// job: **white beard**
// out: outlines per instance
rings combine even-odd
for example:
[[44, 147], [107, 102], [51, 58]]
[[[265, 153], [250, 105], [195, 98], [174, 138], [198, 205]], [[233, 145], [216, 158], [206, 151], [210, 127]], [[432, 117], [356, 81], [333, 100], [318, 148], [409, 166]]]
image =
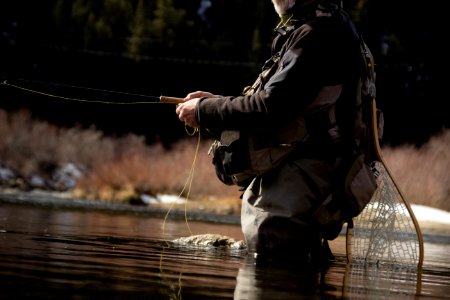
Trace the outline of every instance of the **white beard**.
[[297, 0], [272, 0], [275, 10], [279, 16], [283, 15], [284, 14], [292, 7], [293, 7], [296, 1]]

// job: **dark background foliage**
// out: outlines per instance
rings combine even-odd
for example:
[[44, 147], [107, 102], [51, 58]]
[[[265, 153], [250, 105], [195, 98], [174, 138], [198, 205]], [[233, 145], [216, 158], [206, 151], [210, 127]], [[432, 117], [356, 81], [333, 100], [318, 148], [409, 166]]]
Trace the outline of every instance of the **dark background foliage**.
[[[8, 0], [0, 2], [0, 75], [2, 79], [29, 88], [66, 97], [110, 101], [147, 101], [142, 95], [166, 95], [182, 97], [193, 90], [207, 90], [219, 94], [239, 94], [244, 86], [252, 83], [264, 61], [269, 57], [270, 43], [277, 18], [269, 0], [151, 0], [42, 0]], [[344, 5], [375, 55], [378, 87], [377, 102], [386, 115], [384, 142], [393, 145], [405, 143], [423, 144], [432, 135], [449, 126], [449, 118], [444, 105], [447, 97], [445, 92], [446, 52], [443, 41], [444, 28], [437, 0], [424, 2], [373, 0], [344, 0]], [[31, 109], [36, 117], [64, 126], [93, 126], [113, 135], [132, 133], [145, 135], [149, 143], [159, 140], [168, 145], [184, 135], [184, 126], [177, 119], [172, 105], [110, 105], [67, 101], [11, 88], [0, 86], [0, 107], [8, 110]]]

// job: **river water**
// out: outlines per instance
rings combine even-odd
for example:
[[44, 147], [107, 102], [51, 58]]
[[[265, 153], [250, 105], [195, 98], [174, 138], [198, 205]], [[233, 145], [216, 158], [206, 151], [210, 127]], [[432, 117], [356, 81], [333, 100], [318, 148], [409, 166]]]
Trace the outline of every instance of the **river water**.
[[450, 240], [449, 236], [425, 235], [425, 260], [422, 272], [406, 274], [398, 269], [370, 268], [346, 264], [344, 237], [339, 237], [330, 244], [337, 260], [325, 271], [307, 270], [294, 264], [286, 265], [262, 263], [247, 255], [244, 250], [235, 250], [221, 248], [206, 250], [176, 246], [170, 241], [176, 238], [196, 234], [214, 233], [226, 235], [240, 241], [243, 237], [239, 225], [199, 221], [159, 216], [43, 207], [5, 203], [0, 203], [0, 299], [233, 299], [398, 299], [450, 299]]

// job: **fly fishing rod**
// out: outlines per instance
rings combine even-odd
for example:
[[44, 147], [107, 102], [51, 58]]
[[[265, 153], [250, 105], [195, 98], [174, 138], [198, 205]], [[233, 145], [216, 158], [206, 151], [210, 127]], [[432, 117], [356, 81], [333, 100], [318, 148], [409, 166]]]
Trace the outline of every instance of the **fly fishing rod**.
[[[0, 84], [1, 85], [8, 87], [14, 88], [33, 93], [54, 98], [57, 98], [69, 101], [88, 102], [93, 103], [114, 104], [121, 105], [140, 104], [161, 103], [178, 104], [184, 102], [183, 98], [166, 96], [154, 96], [139, 94], [108, 90], [91, 88], [60, 84], [45, 82], [20, 79], [11, 80], [7, 79], [1, 79]], [[26, 87], [20, 84], [10, 83], [13, 81], [18, 81], [34, 85], [43, 85], [61, 87], [66, 88], [79, 89], [101, 93], [103, 95], [115, 94], [119, 94], [132, 97], [138, 97], [146, 99], [150, 101], [142, 101], [124, 102], [112, 101], [94, 100], [82, 99], [70, 97], [62, 96], [51, 93], [45, 92], [39, 90]]]

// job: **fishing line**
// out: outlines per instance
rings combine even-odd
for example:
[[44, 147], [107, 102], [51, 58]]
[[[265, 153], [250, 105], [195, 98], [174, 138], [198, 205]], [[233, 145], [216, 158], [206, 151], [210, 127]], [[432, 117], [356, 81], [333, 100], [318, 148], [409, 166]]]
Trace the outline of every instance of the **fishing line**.
[[[62, 96], [24, 87], [16, 84], [9, 83], [8, 80], [3, 80], [0, 84], [10, 87], [25, 91], [36, 94], [59, 99], [67, 101], [82, 102], [92, 103], [109, 104], [125, 105], [142, 104], [167, 103], [172, 103], [170, 102], [141, 101], [123, 102], [119, 102], [96, 100], [88, 99], [84, 99], [69, 97]], [[34, 81], [20, 80], [25, 82], [50, 85], [62, 87], [80, 89], [93, 91], [110, 94], [118, 94], [135, 97], [142, 97], [154, 100], [160, 100], [160, 97], [129, 93], [124, 92], [107, 90], [97, 89], [85, 87], [81, 87], [70, 85], [65, 85], [59, 84]]]
[[[45, 84], [68, 88], [72, 88], [88, 90], [105, 93], [113, 93], [136, 97], [143, 97], [159, 101], [145, 101], [123, 102], [119, 102], [85, 99], [62, 96], [40, 91], [9, 83], [7, 80], [0, 82], [0, 84], [32, 93], [42, 95], [48, 97], [65, 100], [66, 101], [72, 101], [88, 103], [113, 104], [118, 105], [150, 104], [159, 104], [163, 103], [176, 104], [183, 102], [182, 98], [169, 97], [163, 96], [159, 97], [115, 91], [98, 89], [68, 85], [35, 81], [24, 80], [20, 79], [20, 81], [37, 84]], [[187, 215], [187, 204], [190, 194], [196, 162], [200, 144], [200, 132], [198, 128], [194, 128], [192, 132], [189, 132], [187, 126], [185, 126], [186, 133], [190, 136], [194, 136], [198, 132], [198, 139], [193, 161], [189, 173], [188, 177], [178, 197], [181, 197], [187, 188], [187, 193], [186, 193], [184, 214], [187, 227], [192, 236], [192, 232], [189, 225]], [[174, 201], [170, 206], [165, 216], [162, 227], [164, 237], [165, 233], [165, 225], [174, 204]]]
[[[160, 255], [160, 266], [159, 264], [160, 277], [162, 280], [166, 280], [168, 281], [165, 285], [165, 286], [170, 287], [177, 285], [178, 289], [176, 291], [176, 295], [174, 294], [170, 294], [170, 299], [177, 299], [181, 300], [182, 298], [182, 279], [184, 266], [180, 266], [182, 270], [180, 271], [172, 270], [172, 272], [179, 272], [179, 273], [176, 285], [172, 283], [171, 280], [174, 277], [169, 273], [164, 271], [163, 266], [163, 260], [164, 252], [166, 248], [164, 246], [163, 248]], [[170, 291], [174, 291], [174, 289], [170, 289]]]
[[[193, 234], [191, 230], [188, 222], [187, 213], [187, 201], [188, 201], [192, 184], [195, 167], [196, 162], [200, 144], [200, 136], [201, 136], [199, 128], [194, 128], [193, 132], [189, 132], [187, 127], [185, 127], [187, 135], [193, 136], [196, 132], [198, 135], [197, 144], [194, 157], [188, 177], [183, 188], [178, 197], [181, 197], [187, 186], [188, 188], [185, 200], [184, 215], [186, 225], [191, 235]], [[181, 270], [178, 279], [178, 284], [177, 299], [182, 299], [182, 276], [183, 272]], [[172, 202], [165, 216], [162, 224], [162, 228], [163, 236], [165, 236], [165, 226], [169, 215], [173, 207], [174, 202]], [[167, 248], [163, 246], [160, 256], [160, 262], [159, 269], [162, 275], [164, 273], [163, 268], [164, 250]], [[170, 246], [168, 240], [164, 240], [168, 249]]]
[[[184, 215], [186, 225], [191, 235], [193, 235], [188, 222], [187, 213], [187, 204], [189, 197], [191, 189], [195, 168], [196, 161], [197, 159], [197, 155], [199, 151], [200, 141], [200, 136], [201, 136], [199, 128], [194, 128], [193, 132], [189, 132], [187, 127], [185, 127], [186, 133], [191, 136], [195, 135], [195, 133], [198, 133], [197, 143], [194, 157], [188, 177], [183, 188], [177, 197], [181, 197], [187, 186], [188, 188], [185, 200]], [[181, 270], [178, 279], [178, 284], [177, 299], [182, 299], [182, 276], [183, 272]], [[165, 226], [169, 215], [173, 207], [174, 203], [173, 201], [165, 215], [162, 225], [163, 236], [165, 236]], [[162, 275], [164, 273], [163, 268], [164, 250], [166, 249], [163, 245], [163, 249], [161, 252], [159, 269]], [[165, 240], [167, 247], [170, 247], [168, 240]]]
[[[198, 128], [194, 128], [194, 130], [192, 133], [188, 132], [187, 128], [186, 126], [186, 131], [188, 135], [192, 136], [196, 133], [198, 132], [198, 136], [196, 148], [193, 161], [190, 170], [188, 177], [183, 188], [180, 192], [178, 197], [181, 197], [186, 189], [187, 188], [187, 192], [185, 200], [185, 210], [184, 208], [185, 218], [186, 224], [190, 234], [192, 235], [193, 234], [191, 230], [188, 222], [187, 213], [187, 202], [189, 198], [193, 179], [197, 157], [199, 151], [200, 141], [200, 135], [201, 137], [200, 131]], [[170, 207], [165, 216], [162, 226], [163, 236], [165, 236], [165, 225], [169, 215], [174, 205], [174, 201], [170, 206]]]

